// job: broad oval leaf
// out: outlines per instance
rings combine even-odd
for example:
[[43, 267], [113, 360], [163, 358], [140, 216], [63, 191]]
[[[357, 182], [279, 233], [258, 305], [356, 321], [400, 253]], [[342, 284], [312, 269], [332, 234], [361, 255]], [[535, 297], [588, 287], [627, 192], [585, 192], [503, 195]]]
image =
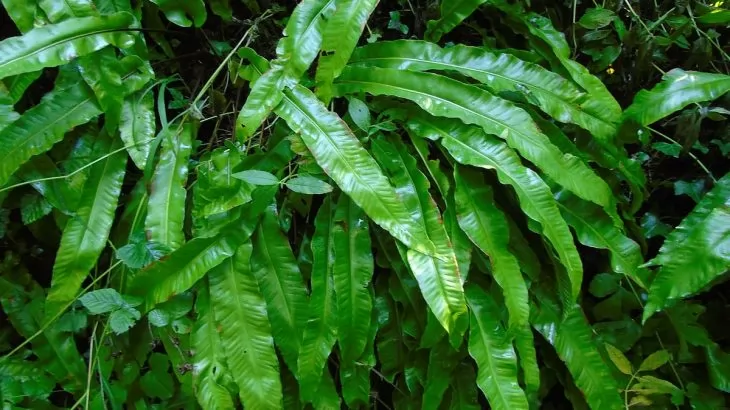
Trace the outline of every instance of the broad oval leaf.
[[608, 141], [613, 137], [616, 131], [616, 125], [585, 111], [581, 105], [589, 97], [571, 82], [539, 65], [521, 60], [511, 54], [490, 52], [480, 48], [457, 45], [443, 49], [435, 44], [422, 41], [399, 40], [387, 42], [379, 42], [356, 49], [350, 61], [349, 65], [363, 65], [417, 71], [454, 71], [475, 79], [488, 86], [496, 92], [517, 92], [525, 95], [526, 99], [536, 102], [541, 109], [558, 121], [565, 123], [573, 123], [587, 130], [597, 138]]
[[402, 70], [355, 66], [346, 68], [335, 84], [335, 92], [339, 94], [366, 92], [377, 95], [383, 94], [395, 96], [412, 100], [432, 115], [460, 119], [466, 123], [480, 125], [486, 133], [499, 136], [528, 160], [535, 164], [552, 179], [582, 198], [595, 203], [609, 210], [615, 207], [615, 200], [609, 186], [578, 158], [566, 153], [562, 153], [538, 128], [526, 111], [479, 88], [440, 75]]
[[317, 399], [318, 391], [328, 371], [326, 364], [329, 356], [336, 341], [338, 332], [338, 311], [335, 296], [334, 270], [335, 266], [334, 245], [334, 211], [330, 197], [327, 197], [320, 207], [314, 220], [315, 230], [311, 245], [313, 262], [312, 266], [311, 289], [308, 320], [303, 330], [303, 336], [298, 359], [298, 368], [297, 372], [300, 386], [300, 396], [304, 402], [313, 402]]
[[630, 361], [625, 356], [619, 349], [614, 346], [610, 344], [605, 344], [606, 351], [610, 359], [619, 371], [627, 375], [633, 375], [633, 368]]
[[186, 185], [188, 177], [188, 163], [191, 152], [193, 140], [197, 130], [197, 124], [191, 121], [170, 123], [167, 128], [161, 130], [162, 146], [160, 158], [150, 183], [150, 189], [148, 211], [145, 223], [145, 229], [150, 240], [160, 243], [174, 250], [180, 247], [185, 241], [183, 230], [187, 190]]
[[312, 195], [325, 194], [331, 192], [333, 189], [331, 185], [317, 178], [307, 175], [301, 175], [288, 180], [284, 183], [290, 190], [298, 193]]
[[525, 409], [529, 408], [525, 394], [517, 380], [518, 371], [516, 354], [499, 320], [500, 312], [497, 304], [490, 295], [477, 286], [472, 284], [466, 287], [466, 294], [470, 310], [470, 325], [468, 349], [470, 354], [477, 364], [477, 384], [487, 398], [491, 407], [498, 410]]
[[128, 13], [117, 13], [109, 16], [75, 18], [65, 20], [57, 24], [48, 25], [33, 29], [22, 36], [9, 38], [0, 42], [0, 78], [39, 70], [46, 67], [55, 67], [66, 63], [76, 58], [93, 52], [111, 44], [121, 47], [128, 47], [133, 41], [132, 37], [123, 31], [133, 23], [133, 16]]
[[236, 250], [234, 255], [212, 270], [209, 274], [211, 304], [220, 332], [221, 345], [224, 351], [228, 368], [239, 389], [239, 393], [243, 405], [249, 408], [280, 408], [283, 399], [278, 360], [274, 347], [266, 306], [250, 267], [252, 245], [248, 240]]
[[629, 120], [637, 123], [642, 126], [649, 125], [693, 103], [715, 100], [730, 91], [730, 76], [722, 74], [708, 73], [692, 71], [685, 71], [679, 68], [675, 68], [664, 75], [662, 81], [650, 90], [640, 90], [636, 95], [632, 103], [624, 112], [624, 120]]
[[307, 317], [307, 296], [301, 274], [288, 240], [281, 231], [278, 215], [274, 204], [267, 207], [253, 236], [253, 253], [251, 259], [251, 267], [267, 306], [269, 319], [274, 340], [281, 352], [285, 362], [292, 372], [297, 372], [297, 359], [302, 339], [302, 333]]
[[424, 227], [430, 239], [437, 247], [439, 258], [412, 250], [406, 251], [406, 258], [426, 302], [440, 324], [448, 332], [455, 347], [459, 346], [466, 328], [467, 311], [460, 274], [452, 244], [444, 227], [440, 212], [429, 192], [429, 182], [417, 167], [415, 160], [402, 143], [392, 143], [382, 139], [373, 141], [373, 152], [382, 165], [390, 174], [397, 187], [398, 191], [414, 220]]
[[230, 175], [235, 178], [240, 179], [253, 185], [278, 185], [280, 181], [277, 177], [269, 172], [257, 170], [247, 170], [239, 172]]
[[487, 0], [449, 0], [440, 2], [440, 18], [437, 20], [432, 20], [428, 22], [426, 35], [431, 41], [438, 42], [442, 36], [448, 33], [476, 10], [481, 5]]
[[458, 163], [495, 170], [500, 182], [510, 185], [516, 192], [522, 209], [528, 217], [540, 223], [542, 234], [550, 241], [568, 272], [568, 281], [562, 281], [561, 290], [566, 300], [576, 300], [580, 292], [583, 270], [581, 260], [567, 224], [560, 214], [557, 204], [548, 185], [533, 171], [521, 164], [519, 157], [504, 143], [486, 134], [478, 128], [449, 119], [421, 116], [412, 118], [408, 126], [417, 135], [434, 140], [441, 139], [441, 142]]
[[95, 153], [106, 158], [92, 166], [90, 174], [84, 186], [78, 210], [65, 226], [60, 245], [53, 268], [52, 284], [46, 302], [45, 314], [47, 319], [52, 318], [74, 300], [84, 280], [95, 265], [106, 244], [112, 226], [126, 168], [126, 153], [119, 151], [122, 142], [116, 138], [113, 142], [108, 136], [102, 135], [97, 138]]
[[666, 239], [657, 256], [649, 263], [662, 266], [649, 287], [649, 298], [644, 310], [644, 322], [655, 312], [671, 305], [678, 299], [693, 295], [705, 288], [730, 269], [730, 173], [717, 181], [716, 185], [700, 202], [695, 208]]

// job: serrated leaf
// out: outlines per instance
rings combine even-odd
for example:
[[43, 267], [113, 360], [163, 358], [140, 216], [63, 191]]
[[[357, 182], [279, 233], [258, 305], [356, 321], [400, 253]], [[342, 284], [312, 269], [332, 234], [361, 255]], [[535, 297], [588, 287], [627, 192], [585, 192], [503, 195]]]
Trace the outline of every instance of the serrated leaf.
[[120, 135], [132, 160], [140, 170], [144, 170], [149, 156], [150, 145], [156, 133], [156, 125], [155, 121], [153, 93], [148, 91], [141, 91], [130, 95], [125, 98], [122, 105], [119, 129]]
[[486, 134], [479, 128], [448, 119], [423, 116], [411, 118], [408, 124], [409, 129], [417, 135], [434, 140], [440, 139], [442, 144], [458, 163], [495, 170], [500, 182], [510, 185], [516, 192], [522, 209], [530, 218], [540, 223], [542, 233], [554, 247], [561, 261], [568, 271], [567, 278], [561, 279], [561, 293], [566, 300], [576, 300], [580, 292], [583, 271], [582, 264], [567, 223], [561, 216], [556, 202], [549, 187], [534, 171], [522, 165], [519, 156], [504, 143]]
[[197, 319], [195, 320], [191, 336], [191, 345], [195, 352], [192, 358], [193, 370], [192, 381], [196, 399], [202, 408], [208, 408], [229, 409], [234, 407], [231, 395], [224, 386], [224, 377], [228, 372], [225, 362], [224, 349], [221, 343], [220, 334], [218, 333], [213, 311], [210, 305], [210, 296], [206, 282], [199, 290], [196, 302]]
[[39, 70], [46, 67], [55, 67], [66, 63], [76, 58], [93, 52], [111, 44], [124, 48], [132, 43], [132, 37], [123, 31], [131, 25], [133, 21], [132, 15], [125, 13], [117, 13], [109, 16], [74, 18], [65, 20], [57, 24], [52, 24], [33, 29], [22, 36], [9, 38], [0, 42], [0, 78]]
[[455, 71], [472, 78], [488, 86], [497, 93], [518, 92], [556, 120], [562, 122], [575, 124], [587, 130], [598, 139], [609, 142], [617, 130], [614, 124], [585, 111], [581, 106], [588, 96], [570, 81], [538, 65], [521, 60], [511, 54], [490, 52], [480, 48], [457, 45], [443, 49], [435, 44], [422, 41], [398, 40], [399, 41], [379, 42], [356, 49], [349, 64], [418, 71]]
[[[702, 199], [689, 215], [668, 235], [657, 256], [649, 264], [662, 266], [649, 287], [649, 297], [644, 312], [644, 320], [648, 319], [653, 313], [669, 306], [678, 299], [690, 296], [699, 292], [730, 268], [730, 231], [730, 211], [727, 207], [730, 203], [730, 173], [717, 180], [715, 187], [707, 194]], [[689, 276], [686, 272], [693, 272]]]
[[139, 269], [147, 266], [153, 262], [158, 260], [171, 252], [170, 248], [154, 241], [147, 241], [144, 233], [132, 236], [130, 243], [117, 249], [116, 257], [124, 263], [128, 267], [134, 269]]
[[536, 395], [540, 384], [539, 372], [533, 338], [529, 323], [530, 310], [527, 287], [520, 271], [519, 260], [509, 251], [509, 228], [505, 215], [495, 204], [492, 190], [476, 173], [460, 168], [455, 168], [455, 189], [456, 212], [459, 225], [475, 245], [489, 258], [492, 265], [492, 275], [503, 291], [506, 307], [509, 314], [509, 328], [515, 335], [515, 342], [524, 371], [528, 396]]
[[312, 195], [325, 194], [331, 192], [333, 189], [331, 185], [319, 179], [308, 175], [300, 175], [288, 180], [284, 183], [291, 191], [303, 194]]
[[230, 175], [233, 177], [254, 185], [278, 185], [280, 181], [277, 177], [269, 172], [257, 170], [247, 170], [239, 172]]
[[[315, 77], [317, 85], [317, 94], [325, 103], [329, 103], [331, 96], [331, 86], [334, 79], [338, 77], [350, 58], [352, 52], [361, 36], [370, 15], [378, 4], [378, 0], [341, 0], [336, 2], [336, 9], [333, 15], [329, 17], [322, 33], [322, 50], [326, 53], [320, 57]], [[352, 100], [348, 109], [356, 124], [362, 129], [366, 121], [358, 121], [352, 111]], [[368, 117], [369, 124], [369, 111]]]
[[0, 133], [0, 185], [6, 184], [11, 175], [17, 171], [20, 166], [35, 155], [40, 154], [50, 149], [54, 144], [63, 139], [64, 134], [75, 127], [87, 122], [102, 113], [94, 100], [87, 87], [76, 85], [68, 88], [56, 89], [45, 95], [41, 102], [28, 110], [16, 121], [3, 129]]
[[112, 331], [118, 335], [127, 332], [133, 327], [137, 320], [141, 319], [141, 314], [135, 309], [120, 309], [112, 312], [109, 317], [109, 325]]
[[250, 263], [252, 248], [251, 242], [246, 242], [236, 250], [235, 254], [209, 273], [211, 303], [219, 329], [222, 347], [225, 354], [227, 364], [233, 378], [239, 388], [239, 395], [244, 406], [255, 408], [279, 408], [283, 399], [277, 357], [274, 348], [274, 342], [266, 312], [266, 305], [251, 270]]
[[[303, 402], [317, 402], [317, 394], [328, 375], [322, 375], [328, 372], [326, 364], [338, 335], [338, 308], [335, 297], [335, 263], [340, 261], [335, 259], [334, 224], [334, 211], [330, 197], [327, 197], [319, 208], [314, 222], [315, 230], [311, 245], [313, 259], [308, 320], [303, 330], [302, 343], [299, 352], [297, 373], [299, 378], [300, 394]], [[349, 255], [341, 255], [342, 261], [347, 261]]]
[[169, 128], [161, 130], [162, 146], [159, 160], [151, 180], [147, 216], [145, 222], [145, 230], [149, 239], [168, 247], [173, 250], [179, 248], [185, 241], [183, 230], [187, 190], [186, 185], [188, 177], [188, 163], [191, 152], [193, 140], [197, 130], [197, 125], [189, 120], [182, 123], [170, 123]]
[[119, 308], [125, 303], [122, 297], [115, 289], [107, 288], [88, 292], [86, 293], [79, 298], [80, 302], [88, 309], [91, 314], [97, 315], [110, 312]]
[[436, 246], [441, 259], [412, 250], [406, 251], [406, 259], [417, 281], [422, 294], [429, 307], [441, 325], [449, 333], [453, 346], [458, 346], [466, 329], [467, 311], [460, 274], [452, 244], [444, 227], [442, 218], [435, 202], [428, 191], [430, 184], [418, 168], [415, 160], [402, 143], [398, 143], [393, 139], [389, 141], [380, 139], [373, 141], [372, 149], [374, 154], [384, 168], [391, 174], [391, 178], [395, 183], [403, 201], [410, 211], [412, 218], [424, 227], [430, 239]]
[[65, 226], [53, 268], [52, 284], [46, 302], [45, 317], [50, 319], [74, 299], [87, 275], [96, 264], [98, 258], [105, 247], [113, 221], [125, 173], [127, 159], [125, 154], [117, 152], [122, 144], [118, 139], [112, 141], [108, 136], [102, 135], [97, 138], [95, 153], [107, 157], [92, 166], [90, 174], [84, 186], [79, 206], [75, 216], [71, 218]]
[[615, 213], [615, 200], [609, 186], [600, 178], [579, 158], [563, 153], [540, 131], [527, 112], [507, 101], [494, 96], [480, 88], [440, 75], [404, 70], [351, 66], [345, 70], [335, 83], [335, 93], [340, 95], [349, 93], [366, 92], [376, 95], [389, 95], [411, 100], [433, 115], [459, 119], [466, 123], [478, 125], [488, 134], [494, 135], [506, 140], [507, 144], [536, 165], [549, 177], [582, 198], [600, 205], [610, 213]]
[[690, 104], [713, 100], [730, 91], [730, 76], [722, 74], [707, 73], [692, 71], [686, 71], [676, 68], [664, 74], [662, 81], [650, 90], [640, 90], [636, 95], [632, 103], [624, 112], [624, 120], [635, 122], [642, 126], [649, 125], [680, 110]]
[[525, 394], [518, 382], [517, 376], [518, 370], [516, 354], [499, 320], [499, 309], [496, 303], [489, 295], [476, 285], [471, 284], [466, 287], [466, 294], [470, 310], [470, 327], [468, 349], [477, 366], [477, 383], [493, 409], [525, 409], [529, 408]]
[[297, 372], [297, 360], [302, 338], [302, 332], [307, 316], [307, 296], [302, 277], [289, 243], [281, 231], [275, 203], [266, 209], [260, 223], [253, 236], [253, 253], [251, 259], [251, 268], [267, 306], [271, 330], [276, 344], [281, 352], [285, 362], [292, 372]]
[[457, 26], [483, 4], [486, 0], [452, 0], [440, 2], [440, 18], [437, 20], [432, 20], [427, 23], [427, 28], [426, 37], [431, 41], [438, 42], [442, 36], [448, 33]]

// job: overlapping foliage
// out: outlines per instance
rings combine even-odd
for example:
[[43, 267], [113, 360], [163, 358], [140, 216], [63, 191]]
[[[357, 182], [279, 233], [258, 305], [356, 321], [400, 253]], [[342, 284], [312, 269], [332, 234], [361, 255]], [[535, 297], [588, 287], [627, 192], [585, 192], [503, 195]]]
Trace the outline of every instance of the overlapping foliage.
[[495, 409], [672, 407], [724, 408], [730, 388], [729, 334], [716, 320], [730, 312], [721, 294], [730, 265], [730, 152], [728, 51], [723, 44], [730, 14], [723, 2], [641, 10], [635, 2], [596, 6], [494, 1], [388, 2], [345, 0], [305, 0], [289, 6], [260, 1], [1, 0], [9, 24], [0, 26], [0, 230], [4, 251], [0, 272], [0, 400], [5, 408], [371, 408]]

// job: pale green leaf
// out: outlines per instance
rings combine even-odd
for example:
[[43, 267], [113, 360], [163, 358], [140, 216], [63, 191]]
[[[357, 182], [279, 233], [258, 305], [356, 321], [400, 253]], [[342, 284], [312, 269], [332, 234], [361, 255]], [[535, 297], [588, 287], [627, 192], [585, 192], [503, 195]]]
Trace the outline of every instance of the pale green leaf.
[[605, 348], [608, 356], [618, 370], [627, 375], [633, 375], [633, 368], [630, 361], [626, 358], [622, 352], [611, 344], [605, 344]]
[[269, 172], [257, 170], [247, 170], [239, 172], [230, 175], [233, 177], [254, 185], [278, 185], [280, 181], [277, 177]]
[[333, 189], [331, 185], [317, 178], [307, 175], [301, 175], [290, 179], [285, 182], [286, 187], [292, 191], [303, 194], [312, 195], [325, 194], [331, 192]]
[[655, 352], [646, 357], [642, 362], [640, 366], [639, 371], [653, 371], [667, 363], [672, 358], [667, 350], [662, 349]]

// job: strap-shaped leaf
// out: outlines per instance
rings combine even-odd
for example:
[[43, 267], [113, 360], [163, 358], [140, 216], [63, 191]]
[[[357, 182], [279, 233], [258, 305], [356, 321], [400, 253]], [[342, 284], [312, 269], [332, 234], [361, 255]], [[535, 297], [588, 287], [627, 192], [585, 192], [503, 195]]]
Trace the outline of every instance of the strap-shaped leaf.
[[149, 206], [145, 226], [148, 239], [164, 245], [174, 250], [180, 247], [185, 241], [183, 229], [187, 191], [185, 187], [188, 177], [188, 163], [197, 126], [193, 121], [170, 123], [168, 128], [162, 130], [162, 147], [159, 160], [150, 184]]
[[282, 90], [286, 87], [292, 87], [296, 85], [317, 56], [322, 42], [322, 31], [335, 9], [335, 0], [305, 0], [297, 5], [290, 17], [282, 37], [277, 46], [277, 58], [272, 61], [271, 68], [263, 74], [261, 80], [254, 83], [247, 99], [236, 120], [236, 136], [240, 139], [246, 139], [253, 135], [273, 109], [280, 103], [283, 97]]
[[94, 6], [94, 3], [84, 0], [70, 0], [59, 2], [45, 0], [37, 1], [39, 7], [45, 14], [49, 21], [54, 22], [59, 22], [66, 19], [77, 17], [86, 17], [98, 15], [98, 12]]
[[307, 297], [301, 273], [288, 241], [281, 231], [278, 214], [274, 205], [267, 207], [253, 236], [253, 254], [251, 260], [251, 267], [267, 306], [269, 319], [274, 340], [281, 352], [285, 362], [291, 371], [296, 372], [298, 356], [307, 317]]
[[363, 211], [348, 198], [344, 196], [338, 200], [333, 229], [334, 244], [334, 265], [332, 270], [337, 304], [337, 318], [338, 340], [341, 360], [348, 362], [357, 360], [361, 355], [366, 347], [371, 326], [373, 303], [369, 286], [374, 270], [374, 265], [368, 224], [368, 220]]
[[133, 18], [131, 14], [125, 13], [119, 13], [107, 16], [75, 18], [66, 20], [57, 24], [48, 25], [33, 29], [22, 36], [9, 38], [0, 42], [0, 78], [39, 70], [46, 67], [55, 67], [66, 63], [76, 58], [93, 52], [111, 44], [121, 47], [129, 46], [133, 40], [129, 34], [121, 32], [132, 24]]
[[593, 338], [594, 332], [587, 322], [582, 310], [578, 305], [570, 306], [566, 308], [561, 317], [556, 303], [541, 298], [538, 313], [533, 319], [533, 325], [555, 349], [561, 359], [567, 366], [577, 387], [581, 390], [590, 407], [594, 409], [616, 409], [624, 407], [624, 402], [619, 393], [617, 382], [612, 375], [611, 370], [603, 359]]
[[422, 41], [399, 40], [371, 44], [356, 49], [350, 61], [349, 65], [364, 65], [418, 71], [455, 71], [475, 79], [488, 86], [496, 92], [518, 92], [526, 95], [528, 100], [535, 101], [539, 108], [560, 122], [576, 124], [587, 130], [598, 139], [610, 140], [616, 132], [616, 126], [583, 110], [581, 105], [589, 97], [572, 83], [559, 75], [538, 65], [524, 61], [510, 54], [502, 53], [493, 53], [480, 48], [458, 45], [446, 48], [442, 48], [435, 44]]
[[695, 208], [666, 239], [658, 255], [650, 263], [661, 266], [649, 289], [649, 298], [644, 313], [644, 321], [655, 312], [669, 306], [678, 299], [688, 297], [701, 291], [730, 269], [730, 195], [730, 174], [726, 174], [700, 202]]
[[220, 330], [221, 345], [225, 354], [228, 367], [234, 380], [239, 388], [239, 395], [244, 406], [251, 408], [281, 408], [283, 399], [278, 362], [267, 314], [266, 306], [250, 267], [252, 248], [251, 242], [247, 241], [237, 249], [233, 257], [229, 258], [209, 273], [209, 278], [212, 307]]
[[402, 143], [394, 144], [388, 141], [382, 139], [373, 141], [373, 152], [384, 168], [389, 172], [413, 218], [425, 228], [431, 240], [437, 247], [441, 259], [411, 250], [407, 250], [407, 261], [417, 281], [422, 294], [428, 305], [438, 321], [450, 335], [453, 346], [459, 346], [466, 328], [467, 311], [460, 274], [453, 248], [443, 224], [441, 216], [435, 202], [429, 192], [430, 183], [417, 167], [415, 160]]
[[125, 152], [119, 152], [121, 141], [102, 134], [96, 140], [95, 154], [107, 157], [93, 166], [85, 184], [77, 212], [67, 223], [62, 236], [60, 246], [55, 259], [51, 288], [47, 297], [45, 313], [47, 318], [52, 318], [76, 297], [84, 280], [95, 265], [102, 251], [105, 247], [114, 218], [119, 196], [124, 178], [127, 158]]
[[94, 92], [97, 100], [105, 115], [105, 127], [111, 135], [116, 132], [120, 120], [123, 102], [127, 85], [123, 82], [124, 68], [117, 57], [114, 49], [106, 48], [79, 58], [79, 70], [84, 80]]
[[567, 268], [568, 280], [562, 280], [561, 289], [566, 300], [576, 300], [580, 292], [583, 271], [580, 257], [567, 224], [560, 214], [557, 204], [548, 185], [532, 170], [522, 165], [517, 154], [504, 143], [484, 133], [481, 129], [448, 119], [421, 116], [412, 118], [408, 125], [416, 134], [434, 140], [441, 139], [441, 143], [459, 163], [489, 169], [495, 169], [500, 182], [511, 186], [516, 192], [522, 209], [528, 217], [540, 223], [542, 233], [554, 247], [561, 262]]
[[21, 33], [25, 33], [33, 28], [36, 14], [38, 7], [37, 2], [29, 2], [21, 0], [0, 0], [4, 8], [8, 15], [13, 21]]
[[[312, 263], [311, 292], [309, 307], [309, 317], [304, 330], [298, 360], [298, 373], [301, 397], [304, 402], [314, 402], [323, 380], [323, 373], [328, 373], [326, 365], [329, 356], [336, 341], [338, 332], [338, 312], [335, 297], [334, 269], [336, 261], [334, 254], [334, 210], [329, 195], [320, 207], [314, 220], [315, 230], [311, 245], [313, 262]], [[348, 255], [341, 255], [342, 260], [348, 259]]]
[[9, 94], [0, 89], [0, 132], [7, 126], [17, 120], [20, 116], [18, 113], [14, 111], [14, 102]]
[[47, 94], [39, 104], [28, 110], [16, 121], [3, 129], [0, 133], [0, 185], [4, 185], [12, 174], [24, 163], [34, 156], [50, 149], [53, 145], [61, 140], [67, 131], [90, 120], [99, 115], [101, 111], [87, 87], [75, 85], [69, 88], [54, 90]]
[[460, 226], [478, 248], [490, 258], [493, 276], [503, 291], [506, 305], [509, 315], [509, 327], [515, 335], [515, 342], [523, 368], [528, 396], [536, 397], [540, 382], [539, 372], [533, 338], [529, 322], [530, 311], [527, 287], [521, 273], [518, 259], [509, 251], [509, 226], [503, 213], [495, 204], [492, 190], [478, 175], [465, 169], [456, 168], [454, 177], [456, 184], [455, 196], [457, 217]]
[[575, 230], [578, 239], [583, 245], [595, 248], [609, 250], [611, 257], [611, 264], [614, 271], [625, 275], [644, 288], [648, 287], [648, 271], [640, 266], [643, 262], [640, 246], [634, 241], [625, 235], [602, 210], [592, 204], [585, 202], [565, 191], [561, 191], [556, 196], [561, 213], [570, 226]]
[[195, 353], [192, 358], [193, 369], [192, 382], [196, 398], [202, 408], [234, 408], [233, 401], [230, 393], [224, 386], [224, 376], [227, 372], [223, 347], [221, 341], [221, 336], [217, 331], [217, 325], [212, 307], [207, 282], [198, 289], [195, 308], [197, 315], [191, 334], [191, 346]]
[[730, 91], [730, 76], [722, 74], [691, 71], [685, 71], [677, 67], [663, 75], [662, 81], [650, 90], [640, 90], [636, 95], [632, 103], [624, 112], [624, 120], [629, 120], [644, 126], [649, 125], [680, 110], [690, 104], [715, 100]]
[[422, 409], [434, 410], [439, 409], [444, 397], [445, 392], [448, 388], [451, 381], [451, 374], [463, 358], [461, 353], [455, 350], [445, 339], [440, 339], [442, 340], [430, 349], [428, 360], [428, 368], [424, 388]]
[[449, 0], [440, 2], [440, 18], [437, 20], [428, 21], [426, 37], [432, 41], [438, 42], [442, 36], [448, 33], [476, 10], [482, 4], [486, 2], [485, 0]]
[[322, 51], [328, 52], [320, 57], [315, 77], [317, 85], [317, 94], [327, 104], [331, 98], [331, 91], [332, 81], [339, 76], [349, 59], [360, 37], [370, 15], [378, 4], [378, 0], [338, 0], [336, 4], [336, 9], [334, 13], [328, 20], [322, 34]]
[[[285, 92], [286, 96], [275, 112], [287, 122], [291, 129], [299, 134], [318, 164], [357, 205], [365, 211], [368, 217], [410, 248], [429, 254], [435, 254], [434, 245], [429, 240], [422, 226], [414, 222], [395, 190], [383, 173], [379, 166], [340, 117], [326, 108], [310, 91], [300, 85]], [[257, 78], [268, 66], [267, 62], [250, 49], [246, 49], [241, 52], [251, 63], [241, 74], [252, 80]]]
[[614, 200], [610, 187], [583, 162], [578, 158], [562, 152], [541, 133], [527, 112], [511, 103], [496, 97], [482, 89], [440, 75], [402, 70], [355, 66], [346, 68], [335, 83], [335, 92], [339, 94], [366, 92], [376, 95], [386, 94], [411, 100], [433, 115], [460, 119], [466, 123], [479, 125], [487, 133], [504, 138], [511, 147], [519, 151], [521, 155], [536, 165], [552, 179], [582, 198], [595, 203], [607, 209], [615, 207]]
[[490, 295], [476, 285], [471, 284], [465, 288], [470, 311], [470, 325], [468, 349], [470, 354], [477, 364], [477, 384], [489, 401], [490, 407], [497, 410], [528, 409], [528, 403], [524, 392], [518, 382], [517, 375], [518, 371], [516, 354], [499, 319], [501, 311]]
[[154, 101], [152, 92], [139, 92], [126, 97], [122, 105], [119, 131], [122, 139], [132, 160], [140, 170], [144, 170], [149, 156], [150, 144], [155, 136], [156, 127], [154, 109]]
[[127, 293], [146, 298], [142, 309], [145, 312], [150, 310], [158, 303], [167, 301], [170, 297], [188, 290], [211, 269], [217, 266], [233, 255], [236, 249], [246, 241], [251, 236], [262, 213], [274, 194], [276, 190], [269, 187], [260, 187], [254, 193], [254, 200], [243, 209], [243, 217], [233, 222], [215, 236], [194, 238], [172, 253], [165, 258], [149, 266], [137, 274], [131, 282]]

